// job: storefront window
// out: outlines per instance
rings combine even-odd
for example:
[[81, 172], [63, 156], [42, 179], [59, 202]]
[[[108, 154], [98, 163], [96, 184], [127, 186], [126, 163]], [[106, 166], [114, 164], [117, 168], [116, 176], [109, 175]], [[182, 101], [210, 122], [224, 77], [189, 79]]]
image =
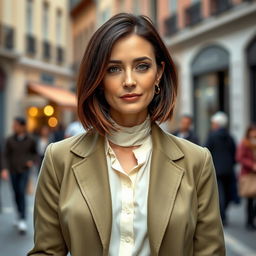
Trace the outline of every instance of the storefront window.
[[223, 111], [228, 114], [229, 105], [228, 94], [228, 75], [227, 71], [220, 71], [218, 72], [214, 72], [203, 75], [198, 76], [194, 78], [195, 86], [194, 95], [195, 119], [195, 124], [197, 133], [199, 136], [200, 142], [203, 146], [207, 138], [210, 128], [210, 121], [211, 117], [215, 112], [219, 111]]
[[216, 45], [211, 45], [201, 50], [194, 59], [191, 64], [191, 68], [192, 72], [194, 88], [194, 110], [195, 128], [199, 138], [201, 144], [203, 145], [206, 141], [210, 128], [210, 119], [213, 114], [218, 111], [223, 111], [229, 115], [229, 89], [228, 87], [229, 83], [228, 79], [229, 59], [229, 54], [223, 47]]

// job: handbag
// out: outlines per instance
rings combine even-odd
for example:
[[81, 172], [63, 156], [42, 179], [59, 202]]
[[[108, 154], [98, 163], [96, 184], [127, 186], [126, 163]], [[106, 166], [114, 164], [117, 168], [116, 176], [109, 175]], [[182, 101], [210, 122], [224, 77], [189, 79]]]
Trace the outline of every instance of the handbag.
[[250, 173], [242, 175], [241, 175], [239, 179], [239, 195], [242, 197], [246, 197], [251, 198], [255, 197], [256, 199], [256, 173]]

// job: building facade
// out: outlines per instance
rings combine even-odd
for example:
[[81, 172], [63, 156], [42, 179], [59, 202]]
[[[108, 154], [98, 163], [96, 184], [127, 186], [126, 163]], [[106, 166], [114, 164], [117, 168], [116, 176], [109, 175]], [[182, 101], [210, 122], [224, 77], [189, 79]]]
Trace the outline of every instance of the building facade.
[[[33, 131], [43, 125], [55, 126], [60, 122], [64, 121], [66, 112], [72, 112], [76, 102], [74, 94], [69, 91], [73, 84], [73, 73], [71, 68], [72, 58], [71, 60], [72, 41], [70, 37], [70, 27], [68, 1], [64, 0], [47, 1], [41, 0], [0, 0], [0, 118], [1, 122], [0, 129], [0, 136], [4, 137], [11, 132], [11, 126], [13, 118], [18, 115], [22, 115], [28, 117], [29, 130]], [[49, 112], [45, 107], [49, 105], [53, 109]]]
[[158, 1], [163, 5], [158, 9], [169, 9], [169, 14], [159, 15], [160, 30], [178, 67], [181, 90], [180, 93], [180, 114], [187, 113], [194, 116], [195, 124], [195, 128], [199, 136], [201, 143], [204, 144], [210, 127], [210, 117], [217, 111], [223, 111], [227, 113], [230, 119], [229, 128], [232, 133], [239, 141], [244, 134], [246, 127], [252, 122], [256, 122], [255, 66], [256, 58], [256, 1], [226, 0], [215, 0], [171, 1]]

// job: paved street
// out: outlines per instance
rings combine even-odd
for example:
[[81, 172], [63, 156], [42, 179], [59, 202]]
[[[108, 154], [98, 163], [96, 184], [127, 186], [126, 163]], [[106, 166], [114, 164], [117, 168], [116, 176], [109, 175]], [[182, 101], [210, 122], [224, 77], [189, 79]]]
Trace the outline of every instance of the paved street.
[[[16, 228], [12, 225], [15, 218], [15, 214], [12, 203], [11, 198], [12, 198], [10, 188], [8, 182], [3, 182], [1, 188], [3, 209], [0, 215], [0, 256], [25, 256], [27, 251], [31, 248], [33, 240], [32, 215], [33, 196], [29, 196], [29, 216], [28, 221], [29, 229], [28, 233], [24, 236], [20, 236], [17, 232]], [[244, 213], [243, 206], [242, 204], [239, 206], [232, 205], [229, 210], [229, 226], [225, 230], [225, 235], [227, 251], [227, 256], [256, 256], [256, 232], [249, 232], [244, 229]]]

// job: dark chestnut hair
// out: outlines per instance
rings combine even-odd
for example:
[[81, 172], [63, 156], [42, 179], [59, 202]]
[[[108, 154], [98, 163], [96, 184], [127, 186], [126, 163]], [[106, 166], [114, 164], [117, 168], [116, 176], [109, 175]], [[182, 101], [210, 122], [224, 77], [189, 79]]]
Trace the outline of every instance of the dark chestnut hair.
[[94, 34], [90, 40], [84, 54], [81, 64], [78, 79], [77, 89], [78, 97], [78, 115], [85, 129], [89, 129], [93, 127], [102, 135], [116, 129], [111, 122], [108, 112], [109, 106], [105, 99], [102, 87], [102, 81], [105, 74], [106, 70], [113, 46], [118, 40], [132, 34], [135, 34], [150, 42], [154, 49], [157, 66], [161, 67], [161, 62], [165, 63], [164, 73], [161, 78], [159, 85], [161, 89], [160, 93], [155, 95], [148, 107], [149, 113], [152, 121], [164, 122], [172, 117], [174, 109], [177, 93], [177, 77], [175, 67], [172, 59], [167, 49], [151, 21], [148, 17], [140, 15], [140, 16], [125, 13], [121, 13], [114, 16], [101, 26]]

